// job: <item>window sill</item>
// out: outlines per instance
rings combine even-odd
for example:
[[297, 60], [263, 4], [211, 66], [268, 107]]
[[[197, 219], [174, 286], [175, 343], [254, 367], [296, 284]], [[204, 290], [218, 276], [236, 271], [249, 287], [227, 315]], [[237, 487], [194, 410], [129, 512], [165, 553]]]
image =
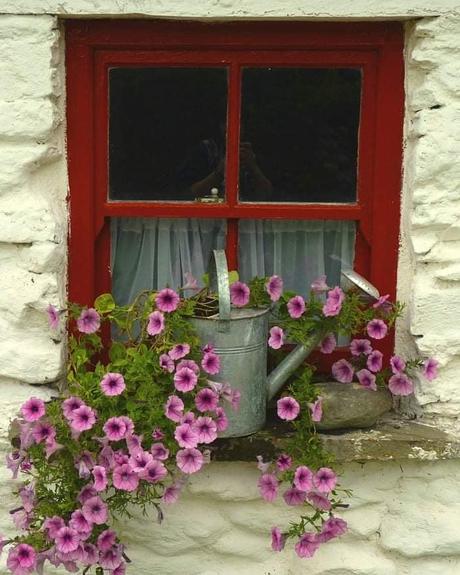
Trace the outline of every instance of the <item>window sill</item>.
[[[460, 440], [438, 429], [412, 421], [396, 420], [387, 418], [370, 429], [356, 429], [326, 434], [320, 434], [325, 448], [333, 454], [338, 462], [350, 462], [408, 460], [427, 460], [431, 461], [460, 458]], [[213, 461], [255, 461], [258, 454], [265, 460], [272, 459], [282, 452], [287, 439], [292, 433], [286, 425], [272, 426], [250, 436], [239, 438], [228, 438], [217, 440], [211, 447]]]

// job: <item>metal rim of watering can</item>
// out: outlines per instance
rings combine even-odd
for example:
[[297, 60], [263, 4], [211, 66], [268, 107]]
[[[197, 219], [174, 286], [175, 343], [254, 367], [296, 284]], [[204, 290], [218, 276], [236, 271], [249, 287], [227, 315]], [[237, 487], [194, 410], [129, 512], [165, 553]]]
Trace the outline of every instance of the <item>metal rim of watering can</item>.
[[226, 255], [224, 250], [213, 250], [210, 259], [208, 267], [209, 287], [217, 292], [219, 304], [219, 319], [223, 322], [229, 322], [231, 315], [231, 304], [227, 262]]

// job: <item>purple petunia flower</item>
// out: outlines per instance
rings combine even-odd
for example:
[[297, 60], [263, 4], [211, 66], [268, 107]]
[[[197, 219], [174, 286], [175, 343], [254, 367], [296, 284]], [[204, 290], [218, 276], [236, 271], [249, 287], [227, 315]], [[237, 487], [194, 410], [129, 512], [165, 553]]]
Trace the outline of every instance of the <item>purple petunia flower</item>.
[[166, 371], [170, 373], [171, 373], [175, 370], [174, 362], [168, 354], [162, 354], [159, 359], [159, 363], [161, 368]]
[[72, 417], [70, 420], [70, 425], [73, 430], [80, 432], [91, 429], [94, 425], [96, 421], [96, 416], [94, 411], [90, 407], [83, 405], [78, 408], [72, 412]]
[[107, 396], [115, 396], [120, 395], [124, 391], [126, 387], [124, 379], [122, 374], [118, 373], [114, 373], [108, 372], [103, 378], [100, 383], [100, 386], [103, 392]]
[[306, 498], [306, 492], [300, 490], [295, 487], [289, 487], [282, 496], [286, 504], [292, 506], [300, 505], [304, 503]]
[[376, 376], [372, 373], [366, 369], [362, 369], [356, 373], [356, 375], [360, 384], [361, 385], [366, 388], [375, 391], [377, 390], [376, 380]]
[[86, 519], [91, 522], [100, 525], [106, 523], [108, 517], [108, 513], [107, 506], [102, 500], [99, 496], [93, 496], [85, 501], [82, 507], [82, 511]]
[[190, 350], [190, 345], [186, 343], [179, 343], [181, 344], [176, 344], [168, 353], [169, 357], [174, 360], [178, 360], [183, 358], [184, 357], [189, 354]]
[[293, 398], [289, 396], [285, 396], [277, 401], [277, 413], [280, 418], [284, 420], [290, 421], [296, 419], [300, 411], [300, 407], [297, 401]]
[[94, 565], [98, 560], [98, 552], [96, 546], [90, 543], [83, 543], [83, 549], [84, 555], [80, 561], [85, 565]]
[[320, 345], [320, 351], [324, 354], [329, 354], [333, 352], [337, 345], [337, 342], [335, 336], [331, 333], [326, 336], [323, 340]]
[[75, 531], [79, 534], [80, 538], [84, 538], [91, 533], [93, 528], [93, 524], [87, 520], [83, 514], [82, 510], [78, 509], [72, 513], [71, 518], [69, 522], [69, 527]]
[[278, 527], [273, 527], [271, 531], [271, 538], [272, 536], [271, 542], [272, 550], [275, 551], [279, 552], [283, 550], [285, 545], [285, 538]]
[[33, 547], [24, 543], [22, 543], [9, 550], [7, 561], [7, 568], [15, 575], [26, 575], [36, 568], [37, 555]]
[[279, 471], [283, 472], [284, 471], [289, 470], [292, 465], [292, 457], [287, 454], [283, 453], [283, 454], [279, 455], [276, 461], [276, 465]]
[[40, 399], [35, 397], [31, 397], [22, 405], [21, 410], [25, 420], [28, 422], [33, 422], [38, 420], [45, 414], [46, 410], [44, 402]]
[[202, 367], [205, 372], [212, 375], [219, 373], [220, 369], [220, 359], [218, 355], [212, 352], [209, 352], [204, 354], [201, 364]]
[[284, 333], [283, 329], [277, 326], [275, 326], [270, 329], [270, 336], [268, 340], [268, 345], [273, 349], [280, 349], [284, 343]]
[[160, 334], [164, 329], [165, 324], [165, 320], [164, 315], [159, 311], [157, 310], [148, 315], [148, 322], [146, 330], [149, 335], [154, 336]]
[[139, 449], [131, 455], [128, 461], [131, 467], [134, 472], [139, 473], [143, 471], [149, 463], [153, 461], [153, 457], [151, 453], [143, 450]]
[[62, 407], [64, 416], [68, 419], [71, 419], [73, 416], [73, 412], [84, 404], [84, 403], [80, 398], [72, 396], [67, 399], [63, 401]]
[[46, 422], [37, 422], [34, 427], [32, 434], [34, 438], [36, 443], [40, 443], [44, 441], [51, 441], [55, 438], [56, 434], [56, 430], [50, 423]]
[[297, 319], [301, 317], [305, 311], [305, 301], [301, 296], [297, 295], [290, 299], [287, 304], [287, 307], [290, 317], [294, 319]]
[[151, 454], [154, 459], [162, 461], [166, 460], [169, 456], [169, 450], [160, 442], [152, 444], [152, 445], [150, 449]]
[[215, 421], [217, 428], [217, 432], [221, 432], [225, 431], [228, 427], [229, 422], [226, 414], [224, 409], [221, 407], [217, 407], [215, 411], [216, 415]]
[[248, 304], [250, 296], [250, 290], [248, 286], [242, 282], [238, 281], [231, 284], [230, 289], [231, 302], [234, 306], [238, 307], [242, 307]]
[[174, 383], [175, 387], [178, 391], [187, 392], [192, 390], [196, 386], [198, 379], [196, 374], [190, 369], [185, 367], [177, 370], [174, 376]]
[[301, 491], [306, 491], [304, 492], [310, 491], [313, 487], [313, 472], [306, 466], [302, 465], [302, 466], [297, 467], [294, 477], [294, 486]]
[[173, 421], [178, 422], [180, 421], [183, 415], [184, 405], [183, 401], [179, 397], [175, 395], [170, 395], [165, 405], [165, 414], [167, 418]]
[[307, 492], [307, 499], [314, 507], [323, 511], [328, 511], [331, 509], [332, 505], [330, 501], [327, 496], [321, 493], [315, 491]]
[[99, 553], [99, 565], [105, 569], [110, 569], [112, 573], [116, 569], [118, 568], [122, 561], [122, 547], [117, 545]]
[[275, 302], [278, 301], [281, 296], [283, 289], [283, 282], [282, 278], [276, 275], [272, 275], [268, 280], [265, 285], [265, 289], [270, 297], [271, 301]]
[[140, 473], [140, 477], [150, 483], [155, 483], [164, 479], [167, 475], [167, 470], [163, 463], [155, 459], [148, 463], [144, 470]]
[[384, 321], [380, 319], [372, 319], [367, 325], [367, 333], [371, 338], [379, 340], [384, 338], [387, 334], [388, 328]]
[[403, 372], [406, 366], [405, 361], [400, 357], [396, 355], [392, 357], [391, 356], [390, 363], [393, 374], [397, 374], [398, 373]]
[[101, 320], [99, 315], [97, 311], [93, 308], [83, 310], [77, 320], [77, 327], [79, 331], [83, 333], [90, 334], [95, 333], [100, 327]]
[[372, 307], [376, 309], [378, 308], [382, 308], [384, 312], [385, 311], [388, 311], [391, 307], [391, 303], [387, 301], [390, 297], [389, 294], [385, 294], [387, 295], [381, 296], [379, 297]]
[[312, 533], [304, 533], [299, 540], [295, 545], [295, 551], [298, 556], [302, 558], [308, 557], [309, 558], [313, 557], [320, 545], [316, 534]]
[[183, 449], [178, 451], [176, 455], [176, 463], [180, 470], [187, 474], [191, 474], [196, 472], [200, 470], [204, 462], [203, 455], [198, 449], [194, 448], [187, 449]]
[[337, 477], [333, 470], [326, 467], [322, 467], [314, 474], [313, 479], [313, 485], [319, 492], [324, 493], [328, 493], [332, 491], [335, 487], [337, 483]]
[[322, 410], [322, 397], [319, 396], [315, 402], [313, 403], [309, 403], [308, 405], [310, 409], [311, 416], [311, 420], [314, 422], [320, 422], [322, 418], [323, 413]]
[[181, 424], [185, 423], [190, 424], [192, 424], [195, 420], [195, 413], [191, 411], [187, 411], [189, 412], [185, 412], [180, 421]]
[[109, 441], [119, 441], [125, 438], [126, 434], [126, 425], [122, 419], [118, 417], [110, 417], [103, 426], [103, 430], [106, 436]]
[[157, 294], [155, 299], [156, 305], [159, 310], [163, 312], [170, 313], [176, 310], [179, 304], [180, 300], [179, 295], [173, 290], [169, 288], [165, 288]]
[[167, 487], [164, 492], [162, 497], [162, 501], [166, 504], [171, 504], [177, 502], [179, 496], [182, 489], [182, 486], [178, 484], [174, 484], [172, 485]]
[[353, 356], [358, 356], [362, 354], [368, 355], [372, 352], [372, 348], [369, 340], [365, 339], [353, 339], [350, 345], [350, 351]]
[[332, 539], [340, 536], [346, 532], [348, 528], [347, 522], [340, 518], [336, 517], [330, 517], [323, 523], [322, 527], [321, 532], [318, 537], [320, 538], [321, 542], [326, 542]]
[[[152, 432], [152, 438], [155, 440], [160, 440], [164, 438], [165, 436], [165, 435], [159, 427], [156, 427]], [[171, 395], [170, 397], [172, 397]]]
[[96, 465], [92, 470], [92, 472], [94, 479], [94, 489], [99, 492], [105, 490], [107, 486], [108, 480], [107, 482], [106, 468], [100, 465]]
[[275, 500], [277, 496], [278, 492], [278, 480], [274, 474], [266, 473], [261, 475], [258, 481], [258, 485], [259, 489], [261, 495], [266, 501], [271, 502]]
[[197, 431], [189, 423], [184, 423], [176, 427], [174, 434], [176, 440], [180, 447], [187, 448], [194, 448], [198, 445], [199, 437]]
[[216, 410], [219, 401], [219, 397], [216, 392], [209, 388], [204, 388], [198, 392], [195, 398], [195, 404], [198, 410], [201, 412], [211, 411], [212, 412]]
[[382, 365], [383, 355], [379, 350], [375, 350], [368, 356], [367, 361], [367, 366], [369, 370], [375, 373], [376, 373], [382, 369]]
[[59, 323], [60, 319], [59, 310], [53, 305], [51, 304], [50, 303], [46, 309], [49, 325], [51, 329], [56, 329], [59, 327]]
[[433, 381], [438, 375], [438, 368], [439, 364], [438, 361], [433, 358], [430, 358], [424, 362], [423, 369], [423, 374], [426, 378], [429, 381]]
[[340, 287], [336, 287], [329, 291], [327, 297], [326, 302], [323, 307], [323, 312], [324, 316], [328, 317], [332, 317], [337, 315], [340, 313], [345, 296], [344, 292], [342, 291]]
[[46, 518], [43, 524], [44, 529], [48, 532], [49, 538], [54, 539], [56, 538], [58, 532], [61, 528], [65, 526], [65, 522], [62, 518], [57, 516], [54, 516], [50, 518]]
[[116, 542], [116, 533], [112, 530], [108, 529], [101, 532], [97, 539], [97, 546], [100, 551], [105, 551], [111, 548]]
[[78, 533], [73, 529], [69, 527], [63, 526], [57, 533], [55, 540], [56, 547], [58, 551], [64, 553], [68, 553], [76, 550], [80, 543], [80, 537]]
[[332, 374], [336, 380], [342, 383], [351, 383], [354, 374], [353, 367], [349, 362], [344, 359], [342, 359], [332, 364]]
[[82, 504], [84, 503], [93, 497], [97, 496], [98, 494], [93, 485], [89, 484], [87, 485], [86, 485], [81, 489], [79, 494], [77, 498], [80, 503]]
[[112, 479], [114, 487], [120, 490], [131, 492], [136, 490], [139, 483], [139, 479], [138, 475], [132, 468], [128, 463], [124, 463], [115, 467], [113, 472]]
[[127, 416], [123, 415], [118, 418], [125, 424], [126, 428], [126, 432], [125, 436], [127, 440], [127, 442], [131, 441], [135, 441], [139, 437], [134, 435], [133, 436], [134, 430], [134, 425], [133, 421]]
[[201, 370], [195, 361], [190, 359], [182, 359], [177, 365], [177, 369], [179, 370], [183, 368], [184, 367], [186, 367], [194, 371], [198, 376]]
[[406, 396], [412, 394], [414, 390], [414, 386], [412, 381], [403, 373], [399, 373], [392, 376], [389, 380], [389, 384], [388, 386], [392, 394], [395, 395]]
[[198, 442], [208, 444], [213, 442], [217, 437], [217, 426], [215, 422], [211, 417], [207, 416], [202, 416], [197, 418], [196, 422], [193, 425], [194, 430], [198, 435]]
[[311, 290], [316, 293], [321, 293], [330, 290], [330, 288], [326, 283], [326, 275], [322, 275], [312, 282], [311, 286]]

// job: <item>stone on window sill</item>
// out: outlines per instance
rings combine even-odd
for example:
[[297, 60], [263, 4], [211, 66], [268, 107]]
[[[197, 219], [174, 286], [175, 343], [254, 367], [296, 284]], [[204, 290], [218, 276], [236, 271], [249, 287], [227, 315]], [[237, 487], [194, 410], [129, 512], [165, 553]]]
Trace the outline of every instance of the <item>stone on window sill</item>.
[[[406, 460], [436, 460], [460, 458], [460, 439], [455, 438], [442, 431], [414, 421], [407, 421], [387, 418], [370, 429], [361, 429], [345, 430], [328, 434], [324, 433], [320, 435], [326, 449], [333, 454], [338, 462]], [[284, 445], [292, 432], [287, 425], [272, 425], [250, 436], [239, 438], [229, 438], [217, 440], [211, 447], [213, 460], [224, 461], [255, 461], [257, 455], [262, 455], [264, 460], [273, 459], [278, 454], [284, 451]]]

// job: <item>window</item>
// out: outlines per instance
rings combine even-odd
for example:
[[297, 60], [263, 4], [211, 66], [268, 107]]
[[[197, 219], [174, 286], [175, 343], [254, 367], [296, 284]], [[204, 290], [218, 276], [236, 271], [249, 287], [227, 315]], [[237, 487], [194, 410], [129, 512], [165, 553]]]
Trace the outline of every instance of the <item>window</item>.
[[168, 281], [177, 288], [187, 270], [200, 275], [211, 247], [226, 247], [230, 268], [239, 268], [243, 278], [280, 273], [292, 290], [307, 292], [310, 281], [325, 271], [331, 284], [338, 281], [342, 265], [352, 266], [385, 293], [395, 294], [399, 220], [403, 95], [402, 27], [398, 24], [250, 23], [211, 24], [178, 22], [74, 21], [67, 25], [68, 142], [71, 216], [70, 255], [70, 298], [83, 303], [91, 301], [97, 293], [113, 289], [120, 299], [128, 299], [140, 288], [163, 286]]

